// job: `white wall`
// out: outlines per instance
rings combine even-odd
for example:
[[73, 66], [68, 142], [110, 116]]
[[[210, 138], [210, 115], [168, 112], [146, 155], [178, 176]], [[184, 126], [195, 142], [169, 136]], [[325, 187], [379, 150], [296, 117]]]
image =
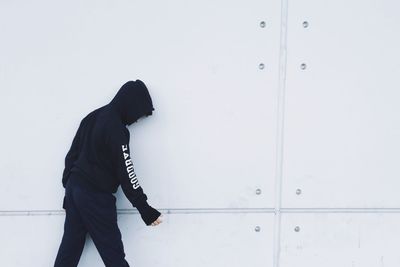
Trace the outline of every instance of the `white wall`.
[[[109, 102], [122, 84], [129, 80], [141, 79], [148, 85], [155, 108], [153, 116], [130, 126], [132, 156], [138, 176], [151, 204], [164, 214], [164, 222], [156, 227], [147, 227], [119, 189], [118, 193], [119, 223], [129, 264], [137, 266], [248, 266], [261, 267], [322, 266], [399, 266], [400, 260], [395, 243], [400, 237], [396, 223], [400, 223], [399, 169], [398, 164], [400, 150], [399, 83], [400, 71], [399, 4], [394, 1], [316, 1], [226, 1], [76, 1], [60, 2], [41, 0], [37, 1], [5, 1], [0, 3], [0, 118], [2, 122], [0, 162], [0, 266], [52, 266], [61, 240], [65, 215], [61, 207], [64, 190], [61, 183], [63, 160], [82, 117], [92, 110]], [[102, 261], [89, 237], [79, 266], [103, 266]]]

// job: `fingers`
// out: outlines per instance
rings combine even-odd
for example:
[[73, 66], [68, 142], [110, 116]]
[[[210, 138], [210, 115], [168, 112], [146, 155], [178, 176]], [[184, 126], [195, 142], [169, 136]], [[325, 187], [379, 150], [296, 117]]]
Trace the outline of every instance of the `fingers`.
[[151, 224], [153, 226], [155, 226], [161, 223], [162, 221], [158, 219]]
[[152, 223], [151, 226], [155, 226], [161, 223], [162, 222], [161, 217], [164, 215], [161, 214], [157, 219], [157, 220]]

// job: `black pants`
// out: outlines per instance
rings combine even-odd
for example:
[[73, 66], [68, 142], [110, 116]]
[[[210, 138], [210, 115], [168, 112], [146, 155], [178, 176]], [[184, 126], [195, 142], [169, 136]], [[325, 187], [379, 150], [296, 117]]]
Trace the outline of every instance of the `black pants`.
[[94, 190], [88, 186], [87, 182], [84, 182], [77, 172], [72, 172], [66, 185], [64, 203], [64, 207], [66, 211], [66, 216], [64, 226], [64, 232], [55, 262], [55, 267], [75, 267], [77, 266], [85, 244], [86, 234], [89, 233], [106, 267], [129, 267], [128, 263], [125, 259], [125, 254], [120, 231], [117, 224], [116, 198], [110, 193], [106, 193]]

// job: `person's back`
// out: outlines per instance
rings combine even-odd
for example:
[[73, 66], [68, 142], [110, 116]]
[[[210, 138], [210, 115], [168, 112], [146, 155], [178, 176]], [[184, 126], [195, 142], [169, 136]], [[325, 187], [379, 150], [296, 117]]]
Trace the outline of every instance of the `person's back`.
[[141, 80], [126, 82], [119, 90], [110, 103], [91, 112], [82, 119], [71, 146], [65, 158], [65, 166], [62, 178], [62, 184], [66, 190], [63, 207], [66, 211], [66, 218], [63, 239], [56, 259], [55, 266], [77, 266], [83, 247], [85, 233], [89, 232], [105, 264], [112, 264], [119, 263], [123, 266], [130, 266], [125, 260], [121, 236], [116, 220], [115, 194], [120, 184], [126, 197], [139, 212], [146, 225], [156, 225], [161, 223], [160, 217], [161, 213], [147, 203], [147, 196], [140, 185], [139, 180], [134, 170], [129, 147], [130, 134], [126, 126], [135, 122], [140, 118], [151, 115], [154, 109], [148, 89]]
[[126, 136], [125, 140], [129, 140], [130, 133], [123, 124], [119, 122], [111, 106], [106, 105], [91, 112], [85, 117], [82, 120], [77, 133], [79, 136], [79, 147], [78, 156], [72, 159], [68, 158], [68, 162], [72, 165], [65, 168], [62, 180], [63, 185], [65, 188], [70, 172], [76, 171], [81, 172], [85, 178], [91, 185], [95, 189], [106, 192], [115, 193], [120, 185], [118, 178], [114, 173], [110, 149], [107, 147], [109, 138], [112, 133]]

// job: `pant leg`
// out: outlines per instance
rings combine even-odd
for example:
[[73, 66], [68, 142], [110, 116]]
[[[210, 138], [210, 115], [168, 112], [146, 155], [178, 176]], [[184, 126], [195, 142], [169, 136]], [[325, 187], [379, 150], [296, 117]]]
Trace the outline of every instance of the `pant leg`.
[[117, 223], [116, 199], [113, 194], [95, 191], [86, 187], [83, 184], [82, 191], [74, 195], [77, 206], [80, 214], [85, 226], [89, 233], [106, 267], [129, 267], [128, 263], [125, 259], [124, 246], [123, 246], [121, 233]]
[[56, 258], [54, 266], [57, 267], [76, 267], [80, 259], [84, 246], [86, 238], [87, 231], [81, 218], [73, 198], [73, 191], [74, 189], [73, 184], [68, 181], [66, 186], [64, 202], [64, 206], [66, 214], [64, 225], [64, 233], [62, 239]]

